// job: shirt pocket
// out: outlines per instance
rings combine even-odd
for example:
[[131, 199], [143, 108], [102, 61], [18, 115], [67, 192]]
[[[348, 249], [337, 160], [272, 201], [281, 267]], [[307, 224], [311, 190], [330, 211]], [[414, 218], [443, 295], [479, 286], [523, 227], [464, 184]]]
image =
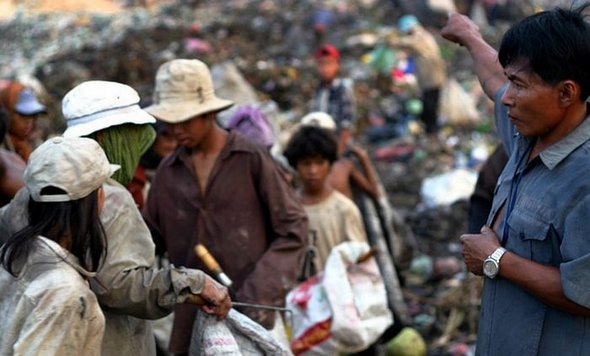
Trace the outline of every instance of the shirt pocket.
[[524, 258], [543, 264], [554, 264], [556, 258], [555, 254], [559, 254], [559, 249], [553, 249], [554, 239], [551, 234], [552, 228], [552, 224], [538, 217], [530, 214], [524, 214], [515, 210], [510, 216], [508, 220], [509, 230], [509, 235], [506, 246], [509, 250]]

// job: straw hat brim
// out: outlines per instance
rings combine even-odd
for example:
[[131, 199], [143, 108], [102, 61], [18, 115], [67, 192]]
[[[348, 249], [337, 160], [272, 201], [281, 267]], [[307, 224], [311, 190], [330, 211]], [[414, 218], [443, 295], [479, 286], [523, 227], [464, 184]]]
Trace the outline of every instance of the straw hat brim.
[[204, 103], [199, 103], [195, 101], [179, 101], [181, 102], [166, 101], [155, 104], [145, 108], [146, 111], [157, 118], [157, 119], [167, 123], [180, 123], [188, 120], [194, 117], [202, 115], [207, 113], [221, 111], [226, 109], [235, 104], [231, 101], [215, 97]]

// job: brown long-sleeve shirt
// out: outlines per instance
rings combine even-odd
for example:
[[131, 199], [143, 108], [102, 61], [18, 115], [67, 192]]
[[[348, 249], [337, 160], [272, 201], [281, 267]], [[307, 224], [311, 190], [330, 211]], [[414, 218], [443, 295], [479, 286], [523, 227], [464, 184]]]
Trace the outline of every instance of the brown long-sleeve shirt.
[[[230, 133], [227, 143], [218, 157], [210, 175], [204, 192], [200, 191], [190, 158], [190, 151], [182, 147], [162, 161], [156, 174], [144, 211], [144, 217], [157, 244], [167, 249], [172, 264], [206, 270], [192, 250], [197, 243], [204, 244], [233, 281], [238, 301], [282, 306], [288, 289], [292, 286], [300, 269], [301, 258], [307, 243], [307, 221], [305, 213], [293, 192], [280, 173], [268, 152], [234, 133]], [[190, 334], [196, 310], [194, 306], [180, 305], [176, 310], [171, 346], [172, 352], [187, 352], [190, 341]]]

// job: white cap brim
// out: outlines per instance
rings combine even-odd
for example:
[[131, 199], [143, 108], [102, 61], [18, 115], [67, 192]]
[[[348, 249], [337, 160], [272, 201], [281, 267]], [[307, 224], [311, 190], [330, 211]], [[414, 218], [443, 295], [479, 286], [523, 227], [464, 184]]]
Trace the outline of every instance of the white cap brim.
[[63, 134], [64, 137], [80, 137], [87, 136], [95, 132], [108, 128], [108, 127], [122, 125], [127, 123], [134, 124], [151, 124], [156, 122], [155, 118], [137, 105], [134, 105], [126, 108], [103, 112], [101, 112], [78, 119], [71, 120], [67, 120], [68, 127]]

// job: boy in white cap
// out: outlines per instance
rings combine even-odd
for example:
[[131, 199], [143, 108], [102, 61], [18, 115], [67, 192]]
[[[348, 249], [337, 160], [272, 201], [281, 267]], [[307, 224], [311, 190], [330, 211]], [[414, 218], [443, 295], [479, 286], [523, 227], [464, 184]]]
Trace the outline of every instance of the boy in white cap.
[[[233, 290], [236, 301], [283, 307], [285, 295], [296, 279], [307, 240], [307, 223], [305, 213], [265, 148], [233, 132], [227, 132], [215, 122], [217, 113], [231, 106], [233, 102], [216, 97], [208, 67], [199, 60], [176, 59], [163, 64], [156, 74], [155, 104], [145, 109], [163, 122], [168, 123], [180, 146], [176, 152], [162, 161], [155, 176], [143, 214], [157, 243], [165, 247], [172, 263], [189, 267], [204, 267], [192, 252], [197, 242], [205, 245], [233, 282]], [[187, 304], [176, 307], [170, 350], [176, 353], [186, 353], [189, 349], [191, 332], [196, 310]], [[242, 308], [243, 312], [267, 328], [274, 327], [275, 313], [253, 308]]]
[[0, 251], [0, 311], [2, 315], [0, 326], [0, 354], [30, 355], [35, 354], [73, 354], [100, 355], [105, 321], [95, 296], [90, 289], [87, 280], [95, 276], [96, 271], [104, 260], [107, 242], [98, 215], [104, 201], [102, 185], [118, 167], [110, 165], [103, 151], [95, 141], [84, 138], [68, 138], [56, 137], [45, 142], [32, 153], [24, 175], [26, 188], [30, 195], [29, 210], [30, 220], [28, 226], [11, 236]]
[[[139, 97], [135, 90], [125, 84], [103, 81], [88, 81], [77, 86], [67, 93], [62, 102], [62, 111], [68, 126], [63, 136], [91, 136], [101, 145], [110, 161], [122, 167], [103, 186], [105, 193], [105, 206], [100, 215], [108, 241], [108, 249], [105, 263], [91, 282], [92, 289], [96, 294], [105, 314], [106, 324], [102, 355], [155, 355], [154, 337], [147, 319], [156, 319], [168, 315], [176, 304], [196, 301], [194, 296], [199, 295], [209, 304], [207, 310], [223, 318], [232, 306], [226, 289], [200, 271], [182, 268], [155, 269], [154, 245], [149, 232], [131, 196], [124, 186], [131, 178], [141, 155], [152, 143], [155, 133], [149, 124], [156, 121], [153, 117], [138, 107]], [[25, 209], [29, 194], [26, 190], [21, 190], [10, 204], [0, 211], [0, 236], [9, 236], [27, 223]]]

